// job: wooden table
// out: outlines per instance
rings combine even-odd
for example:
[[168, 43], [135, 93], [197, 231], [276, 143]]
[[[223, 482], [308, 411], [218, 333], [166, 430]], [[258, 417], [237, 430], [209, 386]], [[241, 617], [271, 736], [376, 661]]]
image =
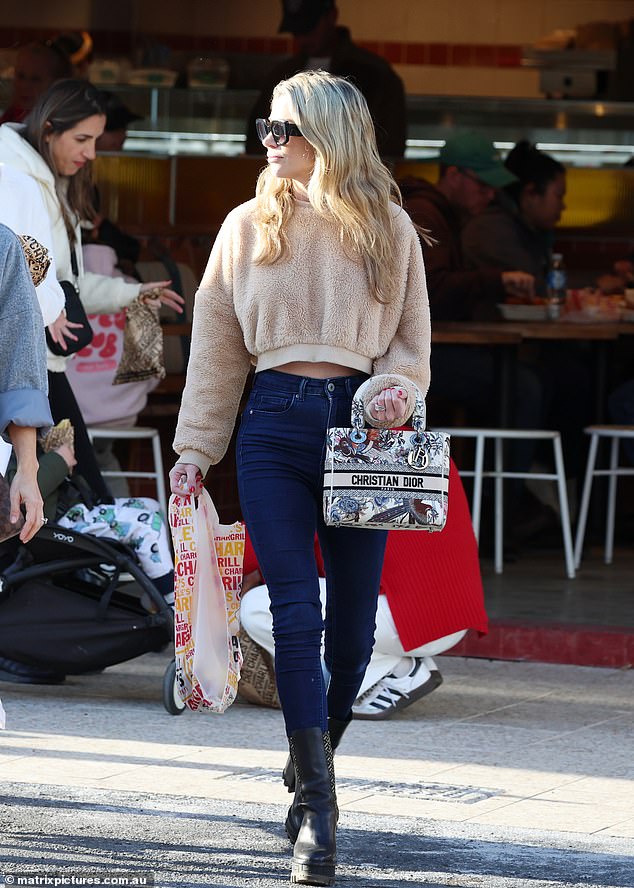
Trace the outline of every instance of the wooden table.
[[[519, 347], [522, 343], [530, 341], [594, 342], [596, 359], [595, 376], [596, 385], [595, 412], [596, 421], [602, 421], [606, 395], [608, 352], [609, 346], [623, 336], [634, 335], [634, 323], [622, 322], [603, 322], [581, 323], [562, 321], [535, 321], [525, 322], [500, 320], [488, 322], [464, 321], [443, 321], [432, 323], [432, 345], [463, 345], [495, 347], [500, 368], [499, 386], [500, 425], [508, 425], [512, 387], [513, 365]], [[169, 336], [191, 336], [191, 322], [162, 324], [163, 334]], [[160, 384], [159, 388], [171, 388], [167, 379]]]
[[528, 340], [593, 341], [613, 341], [624, 335], [634, 335], [634, 324], [626, 322], [602, 322], [580, 323], [561, 321], [544, 321], [527, 322], [509, 321], [493, 321], [489, 322], [463, 321], [437, 322], [433, 324], [432, 341], [446, 342], [455, 344], [466, 343], [483, 345], [496, 344], [507, 335], [510, 339], [517, 337], [519, 341]]
[[501, 418], [508, 420], [513, 358], [517, 356], [517, 346], [528, 341], [590, 342], [595, 345], [595, 421], [601, 422], [604, 418], [607, 383], [607, 368], [610, 345], [623, 336], [634, 335], [634, 324], [626, 322], [610, 322], [598, 321], [587, 323], [543, 320], [526, 322], [510, 321], [477, 322], [465, 321], [438, 322], [433, 325], [432, 343], [462, 344], [482, 346], [503, 346], [502, 376], [500, 398]]

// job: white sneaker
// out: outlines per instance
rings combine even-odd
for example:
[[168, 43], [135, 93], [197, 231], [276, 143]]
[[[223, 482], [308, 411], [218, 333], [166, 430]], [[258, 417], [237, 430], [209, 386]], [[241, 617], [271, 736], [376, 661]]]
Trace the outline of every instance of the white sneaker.
[[380, 680], [357, 699], [352, 708], [353, 716], [358, 719], [376, 720], [389, 718], [402, 709], [436, 689], [444, 681], [438, 669], [429, 669], [426, 661], [434, 665], [428, 658], [411, 658], [413, 668], [404, 676], [399, 678], [390, 673]]

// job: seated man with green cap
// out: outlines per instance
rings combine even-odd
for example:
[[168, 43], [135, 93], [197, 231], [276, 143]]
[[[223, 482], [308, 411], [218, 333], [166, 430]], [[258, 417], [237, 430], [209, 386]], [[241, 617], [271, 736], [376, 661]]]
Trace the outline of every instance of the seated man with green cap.
[[506, 295], [528, 298], [532, 293], [534, 281], [532, 276], [520, 271], [504, 271], [491, 267], [468, 271], [461, 251], [461, 229], [467, 219], [484, 211], [493, 199], [497, 189], [515, 181], [515, 177], [507, 170], [492, 143], [477, 132], [461, 131], [448, 138], [439, 155], [440, 175], [436, 185], [417, 178], [408, 178], [400, 183], [405, 207], [414, 222], [428, 230], [437, 243], [433, 246], [423, 245], [432, 320], [460, 320], [497, 318], [496, 303], [504, 301]]
[[[510, 296], [530, 300], [534, 289], [534, 277], [528, 273], [491, 267], [468, 269], [461, 249], [461, 229], [468, 219], [484, 211], [496, 195], [496, 190], [514, 181], [515, 177], [506, 168], [491, 141], [474, 131], [460, 131], [448, 138], [439, 155], [440, 173], [436, 185], [417, 178], [408, 178], [400, 183], [405, 208], [414, 222], [428, 231], [437, 242], [430, 245], [422, 241], [432, 321], [498, 320], [496, 305]], [[433, 347], [429, 411], [431, 423], [439, 423], [435, 413], [440, 403], [448, 403], [465, 409], [468, 425], [495, 426], [499, 420], [499, 373], [493, 350], [484, 346], [441, 344]], [[534, 369], [519, 360], [515, 367], [512, 427], [528, 429], [540, 428], [543, 416], [543, 397], [541, 383]], [[511, 448], [509, 469], [524, 472], [532, 463], [534, 444], [520, 441]], [[525, 486], [515, 482], [511, 519], [514, 526], [520, 513], [527, 510]]]

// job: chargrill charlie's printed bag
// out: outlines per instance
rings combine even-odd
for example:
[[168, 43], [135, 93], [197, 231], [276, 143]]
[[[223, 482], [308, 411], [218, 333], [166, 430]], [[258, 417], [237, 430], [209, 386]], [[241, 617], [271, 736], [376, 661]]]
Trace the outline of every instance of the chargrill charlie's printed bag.
[[217, 512], [207, 490], [197, 498], [187, 495], [171, 495], [169, 507], [169, 518], [175, 554], [175, 638], [176, 680], [180, 696], [190, 710], [223, 713], [236, 698], [242, 658], [238, 637], [239, 628], [239, 598], [242, 580], [242, 569], [245, 541], [244, 524], [220, 525]]

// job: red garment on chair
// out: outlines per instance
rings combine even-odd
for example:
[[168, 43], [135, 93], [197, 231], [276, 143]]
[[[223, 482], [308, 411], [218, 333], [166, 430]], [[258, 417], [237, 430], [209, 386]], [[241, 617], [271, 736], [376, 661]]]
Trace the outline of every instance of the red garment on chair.
[[[386, 594], [401, 643], [407, 652], [428, 642], [467, 628], [474, 629], [484, 635], [488, 630], [488, 621], [485, 609], [477, 546], [471, 523], [470, 511], [460, 476], [452, 460], [449, 483], [449, 504], [447, 522], [442, 532], [393, 531], [389, 533], [381, 581], [381, 593]], [[244, 559], [244, 576], [259, 567], [247, 532]], [[315, 552], [319, 575], [325, 575], [317, 538], [315, 538]]]
[[386, 595], [401, 643], [406, 651], [414, 649], [428, 642], [467, 628], [476, 630], [483, 635], [488, 631], [488, 621], [485, 609], [477, 546], [472, 527], [469, 507], [462, 482], [455, 464], [451, 461], [449, 484], [449, 503], [446, 526], [443, 531], [434, 533], [397, 531], [389, 532], [380, 590]]

